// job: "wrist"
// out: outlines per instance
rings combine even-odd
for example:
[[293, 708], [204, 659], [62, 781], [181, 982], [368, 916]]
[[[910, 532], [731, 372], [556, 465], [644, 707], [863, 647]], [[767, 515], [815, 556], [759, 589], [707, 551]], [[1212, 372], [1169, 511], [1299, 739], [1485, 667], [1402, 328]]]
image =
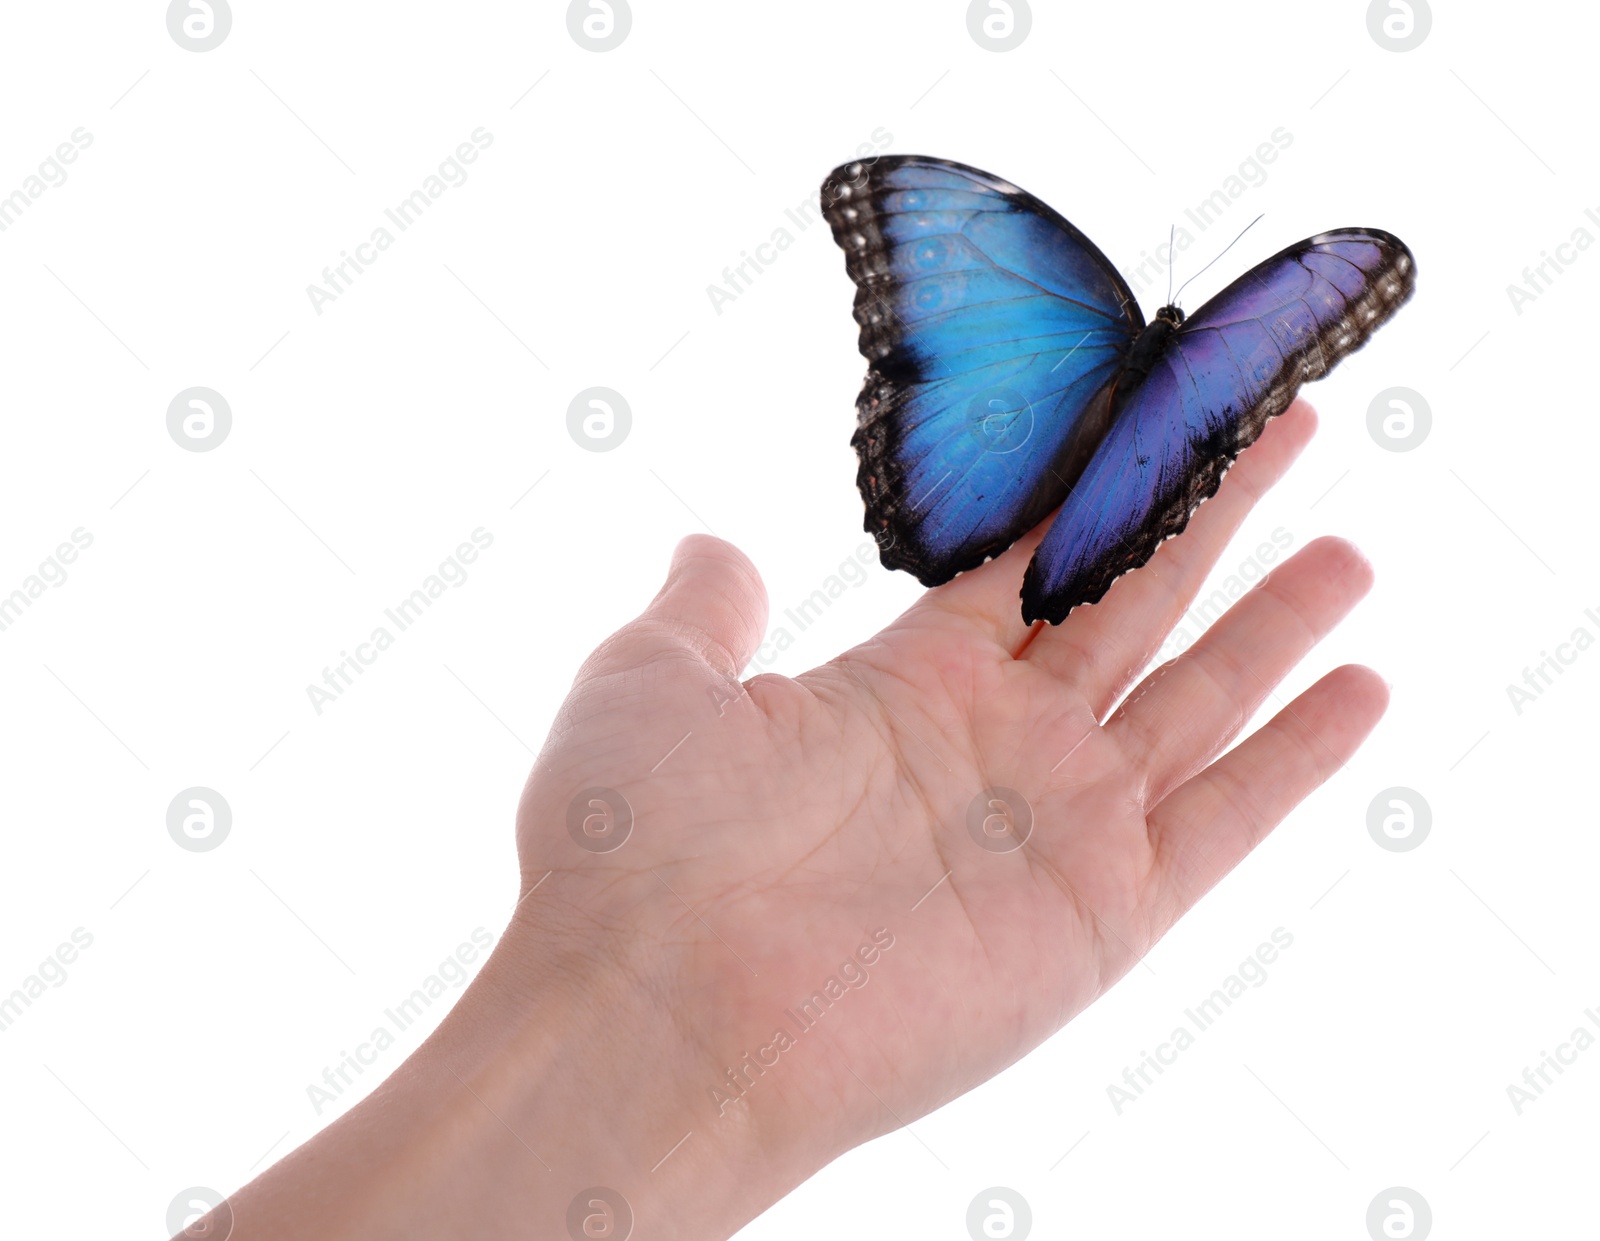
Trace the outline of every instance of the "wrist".
[[549, 936], [534, 934], [514, 921], [485, 970], [484, 985], [461, 1007], [460, 1022], [429, 1055], [428, 1071], [459, 1080], [454, 1123], [476, 1166], [496, 1163], [495, 1190], [516, 1182], [528, 1196], [503, 1222], [527, 1230], [535, 1217], [544, 1222], [532, 1235], [613, 1241], [632, 1236], [702, 1238], [728, 1236], [811, 1172], [810, 1168], [785, 1183], [776, 1162], [747, 1126], [717, 1124], [695, 1061], [698, 1050], [682, 1036], [679, 1015], [625, 964], [571, 958], [552, 968]]
[[570, 1236], [606, 1241], [635, 1237], [726, 1237], [817, 1169], [790, 1153], [780, 1155], [740, 1116], [719, 1117], [709, 1103], [698, 1052], [664, 1002], [652, 1012], [649, 988], [616, 964], [553, 958], [548, 941], [514, 920], [477, 977], [431, 1037], [375, 1092], [232, 1199], [236, 1241], [287, 1235], [312, 1238], [464, 1236], [469, 1226], [562, 1241]]

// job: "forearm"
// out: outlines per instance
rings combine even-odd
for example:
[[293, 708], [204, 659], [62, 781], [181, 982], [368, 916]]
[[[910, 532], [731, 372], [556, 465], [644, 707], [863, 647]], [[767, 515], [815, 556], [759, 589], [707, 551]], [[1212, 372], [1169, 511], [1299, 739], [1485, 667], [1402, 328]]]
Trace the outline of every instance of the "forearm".
[[528, 983], [558, 974], [536, 958], [540, 946], [510, 932], [438, 1030], [373, 1094], [231, 1198], [235, 1241], [497, 1235], [568, 1239], [569, 1208], [579, 1199], [577, 1237], [622, 1238], [629, 1234], [624, 1218], [606, 1232], [606, 1206], [580, 1193], [600, 1186], [621, 1195], [618, 1215], [632, 1214], [636, 1236], [712, 1238], [727, 1236], [816, 1169], [793, 1158], [775, 1159], [737, 1122], [709, 1123], [704, 1084], [685, 1068], [672, 1021], [642, 1012], [636, 989], [585, 968], [559, 971], [558, 982]]

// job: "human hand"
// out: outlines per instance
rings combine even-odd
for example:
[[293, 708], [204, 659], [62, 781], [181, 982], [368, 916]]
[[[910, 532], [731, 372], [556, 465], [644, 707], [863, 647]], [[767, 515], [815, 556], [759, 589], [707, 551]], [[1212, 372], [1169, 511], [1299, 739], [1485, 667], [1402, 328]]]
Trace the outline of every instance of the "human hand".
[[[1026, 1053], [1100, 995], [1289, 811], [1347, 760], [1382, 713], [1388, 693], [1377, 675], [1355, 666], [1331, 673], [1230, 754], [1216, 758], [1287, 673], [1369, 589], [1370, 567], [1348, 543], [1319, 539], [1285, 562], [1178, 659], [1155, 670], [1111, 713], [1178, 620], [1255, 499], [1278, 478], [1311, 435], [1315, 416], [1303, 402], [1273, 423], [1178, 540], [1056, 629], [1022, 625], [1017, 586], [1042, 529], [992, 562], [928, 593], [879, 636], [802, 676], [737, 679], [766, 630], [766, 597], [753, 566], [729, 545], [702, 535], [685, 540], [659, 597], [587, 663], [529, 783], [519, 821], [527, 927], [539, 940], [624, 965], [676, 1034], [663, 1059], [688, 1090], [678, 1130], [659, 1133], [662, 1152], [686, 1130], [737, 1133], [763, 1150], [812, 1168], [959, 1095]], [[636, 818], [631, 837], [615, 852], [584, 854], [567, 831], [569, 804], [592, 785], [621, 792]], [[969, 830], [970, 807], [996, 786], [1017, 790], [1032, 808], [1032, 831], [1020, 848], [1015, 833], [981, 848]], [[876, 930], [894, 939], [808, 1030], [800, 1008]]]
[[[1231, 752], [1217, 758], [1281, 680], [1369, 589], [1371, 568], [1349, 544], [1329, 538], [1310, 543], [1233, 606], [1196, 644], [1132, 688], [1254, 502], [1287, 468], [1315, 429], [1310, 407], [1298, 401], [1245, 454], [1180, 538], [1057, 628], [1023, 626], [1017, 588], [1042, 528], [992, 562], [929, 592], [877, 637], [802, 676], [738, 678], [766, 629], [766, 599], [754, 567], [732, 546], [700, 535], [681, 543], [665, 585], [642, 616], [602, 644], [581, 670], [526, 786], [518, 817], [522, 894], [500, 949], [437, 1036], [404, 1069], [437, 1088], [387, 1086], [389, 1127], [431, 1114], [464, 1131], [484, 1109], [471, 1167], [502, 1169], [492, 1180], [507, 1219], [557, 1221], [584, 1187], [610, 1186], [655, 1236], [725, 1236], [845, 1150], [925, 1114], [1013, 1063], [1104, 992], [1299, 802], [1345, 763], [1386, 707], [1384, 682], [1360, 666], [1332, 671]], [[393, 1192], [413, 1205], [393, 1212], [425, 1235], [421, 1178]], [[383, 1146], [370, 1114], [344, 1130]], [[990, 805], [995, 788], [1019, 792], [1015, 812]], [[448, 1166], [440, 1140], [417, 1165]]]

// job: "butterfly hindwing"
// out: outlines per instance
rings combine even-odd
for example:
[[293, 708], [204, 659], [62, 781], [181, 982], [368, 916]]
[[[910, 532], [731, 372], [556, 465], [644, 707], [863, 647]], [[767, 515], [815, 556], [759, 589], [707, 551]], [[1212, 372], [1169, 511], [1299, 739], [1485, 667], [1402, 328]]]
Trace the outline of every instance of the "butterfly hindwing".
[[894, 156], [839, 167], [822, 186], [822, 207], [857, 287], [855, 314], [869, 371], [858, 401], [858, 484], [884, 565], [911, 571], [926, 585], [936, 585], [1002, 551], [1059, 505], [1106, 430], [1112, 384], [1143, 321], [1130, 290], [1103, 254], [1073, 226], [1033, 196], [976, 168], [926, 157]]
[[1225, 471], [1273, 417], [1288, 407], [1301, 383], [1319, 378], [1365, 341], [1412, 294], [1415, 262], [1401, 240], [1382, 231], [1352, 228], [1318, 235], [1274, 255], [1223, 290], [1173, 331], [1150, 374], [1127, 393], [1119, 393], [1111, 426], [1037, 550], [1025, 576], [1022, 594], [1024, 619], [1059, 623], [1075, 605], [1097, 602], [1121, 573], [1147, 563], [1161, 541], [1182, 531], [1195, 507], [1215, 492]]

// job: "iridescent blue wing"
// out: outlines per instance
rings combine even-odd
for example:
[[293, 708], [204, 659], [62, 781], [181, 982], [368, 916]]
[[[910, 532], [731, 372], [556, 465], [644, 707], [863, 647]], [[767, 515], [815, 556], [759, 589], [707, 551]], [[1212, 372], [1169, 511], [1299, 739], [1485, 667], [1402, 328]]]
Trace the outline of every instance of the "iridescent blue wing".
[[1312, 237], [1268, 259], [1210, 300], [1167, 337], [1165, 348], [1142, 383], [1117, 394], [1110, 428], [1041, 544], [1023, 578], [1023, 618], [1060, 623], [1074, 606], [1100, 600], [1117, 576], [1148, 561], [1161, 541], [1180, 532], [1199, 503], [1214, 494], [1231, 462], [1260, 434], [1268, 419], [1288, 408], [1301, 383], [1319, 378], [1364, 342], [1413, 292], [1415, 276], [1413, 255], [1399, 239], [1383, 231], [1351, 228]]
[[871, 364], [857, 404], [858, 485], [866, 505], [866, 529], [877, 540], [884, 565], [909, 570], [926, 585], [937, 585], [1001, 552], [1058, 506], [1106, 429], [1111, 385], [1143, 321], [1132, 293], [1104, 255], [1079, 231], [1040, 200], [992, 175], [961, 164], [926, 157], [896, 156], [841, 166], [823, 183], [822, 207], [858, 288], [854, 308], [861, 351]]

